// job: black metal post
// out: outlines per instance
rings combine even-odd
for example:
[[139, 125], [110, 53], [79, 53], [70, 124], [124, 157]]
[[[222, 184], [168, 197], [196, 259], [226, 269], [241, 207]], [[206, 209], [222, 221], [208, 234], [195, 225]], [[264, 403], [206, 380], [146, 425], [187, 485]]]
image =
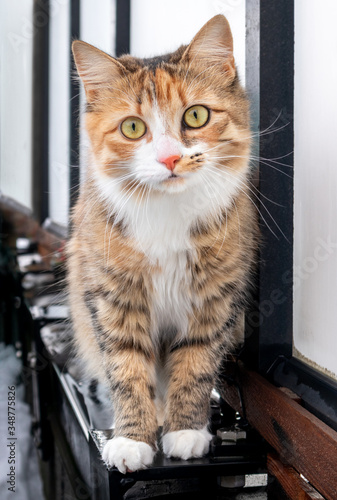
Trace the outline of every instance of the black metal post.
[[[255, 308], [247, 317], [246, 334], [247, 355], [245, 360], [261, 372], [266, 373], [268, 369], [279, 356], [292, 357], [292, 313], [293, 239], [293, 100], [294, 78], [294, 1], [280, 2], [276, 0], [247, 0], [247, 53], [249, 57], [247, 68], [247, 87], [253, 98], [253, 116], [255, 123], [259, 121], [259, 174], [261, 246], [258, 291]], [[255, 57], [251, 53], [253, 48], [256, 52]]]
[[48, 135], [49, 107], [49, 0], [35, 0], [33, 7], [33, 23], [34, 29], [33, 34], [33, 92], [32, 99], [33, 121], [32, 146], [32, 189], [33, 213], [40, 223], [48, 217], [49, 211], [49, 183], [48, 160], [48, 149], [49, 139]]
[[116, 0], [116, 45], [115, 43], [116, 48], [115, 52], [117, 57], [130, 52], [130, 0]]
[[[79, 164], [79, 117], [80, 97], [78, 84], [74, 81], [75, 69], [73, 58], [71, 53], [70, 58], [70, 137], [69, 141], [70, 147], [70, 156], [69, 160], [70, 166], [69, 173], [70, 171], [70, 209], [75, 205], [78, 196], [80, 179]], [[71, 41], [80, 38], [80, 0], [71, 0], [70, 7], [70, 35]]]

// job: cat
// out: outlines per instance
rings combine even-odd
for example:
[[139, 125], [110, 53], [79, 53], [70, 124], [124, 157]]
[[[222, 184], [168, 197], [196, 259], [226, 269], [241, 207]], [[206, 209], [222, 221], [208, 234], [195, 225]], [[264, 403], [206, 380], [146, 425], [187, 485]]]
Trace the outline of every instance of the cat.
[[83, 83], [86, 97], [85, 120], [90, 146], [87, 176], [72, 216], [72, 233], [68, 246], [68, 286], [76, 349], [89, 374], [105, 384], [111, 395], [115, 416], [114, 437], [106, 442], [103, 452], [103, 461], [123, 473], [144, 468], [151, 464], [156, 453], [160, 406], [163, 410], [162, 449], [167, 456], [185, 459], [202, 456], [208, 452], [211, 435], [208, 429], [210, 393], [215, 384], [223, 356], [235, 345], [237, 324], [246, 306], [253, 277], [258, 243], [257, 217], [249, 196], [250, 146], [249, 103], [238, 77], [233, 55], [233, 40], [228, 22], [224, 16], [217, 15], [205, 24], [189, 44], [168, 55], [146, 59], [124, 55], [117, 59], [82, 41], [73, 41], [73, 52], [78, 74]]

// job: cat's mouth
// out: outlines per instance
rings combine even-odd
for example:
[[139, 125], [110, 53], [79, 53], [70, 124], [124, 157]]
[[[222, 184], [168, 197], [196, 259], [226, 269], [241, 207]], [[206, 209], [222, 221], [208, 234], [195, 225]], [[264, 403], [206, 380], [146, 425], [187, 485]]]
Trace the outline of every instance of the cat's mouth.
[[170, 176], [166, 178], [163, 182], [166, 184], [179, 184], [183, 182], [184, 180], [182, 176], [175, 174], [172, 172]]
[[174, 192], [179, 192], [185, 189], [186, 185], [186, 180], [185, 176], [177, 174], [175, 174], [172, 172], [169, 176], [162, 180], [160, 182], [158, 185], [158, 189], [163, 191]]

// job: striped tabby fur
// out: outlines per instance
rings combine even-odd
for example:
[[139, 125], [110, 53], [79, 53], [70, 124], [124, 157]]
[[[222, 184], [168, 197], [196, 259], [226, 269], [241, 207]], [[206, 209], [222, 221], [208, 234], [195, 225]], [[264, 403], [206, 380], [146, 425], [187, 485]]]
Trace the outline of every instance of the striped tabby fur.
[[[165, 454], [187, 459], [207, 453], [210, 437], [207, 429], [210, 396], [223, 356], [235, 345], [237, 325], [246, 305], [257, 249], [257, 222], [248, 189], [250, 142], [248, 101], [237, 77], [234, 63], [230, 28], [224, 16], [216, 16], [203, 27], [189, 45], [163, 57], [141, 60], [126, 55], [116, 60], [84, 42], [74, 42], [73, 50], [78, 72], [83, 82], [87, 97], [86, 126], [90, 140], [90, 147], [87, 176], [73, 215], [73, 232], [68, 247], [68, 281], [76, 348], [89, 373], [109, 387], [115, 411], [115, 437], [107, 443], [103, 455], [107, 464], [117, 466], [121, 472], [143, 468], [151, 463], [156, 449], [160, 407], [163, 411], [163, 446]], [[181, 122], [184, 112], [194, 104], [209, 108], [209, 121], [202, 128], [189, 128]], [[145, 136], [135, 141], [124, 137], [120, 130], [120, 123], [129, 116], [142, 118], [147, 127]], [[158, 158], [161, 148], [168, 148], [179, 150], [180, 157], [173, 174]]]

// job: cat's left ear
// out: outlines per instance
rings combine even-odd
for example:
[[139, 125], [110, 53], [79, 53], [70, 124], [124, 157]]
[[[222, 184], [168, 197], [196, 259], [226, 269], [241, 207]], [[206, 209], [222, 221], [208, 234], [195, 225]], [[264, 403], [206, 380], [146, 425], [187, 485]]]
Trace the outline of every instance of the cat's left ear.
[[121, 64], [115, 59], [104, 52], [89, 44], [79, 40], [77, 40], [72, 43], [72, 49], [77, 70], [80, 77], [84, 85], [87, 101], [90, 103], [99, 97], [99, 94], [113, 85], [117, 78], [121, 78], [125, 70]]
[[236, 73], [233, 51], [233, 40], [231, 30], [228, 22], [224, 15], [219, 14], [208, 21], [195, 36], [184, 52], [182, 60], [187, 59], [196, 61], [205, 62], [209, 67], [214, 64], [222, 66], [222, 69], [233, 79]]

